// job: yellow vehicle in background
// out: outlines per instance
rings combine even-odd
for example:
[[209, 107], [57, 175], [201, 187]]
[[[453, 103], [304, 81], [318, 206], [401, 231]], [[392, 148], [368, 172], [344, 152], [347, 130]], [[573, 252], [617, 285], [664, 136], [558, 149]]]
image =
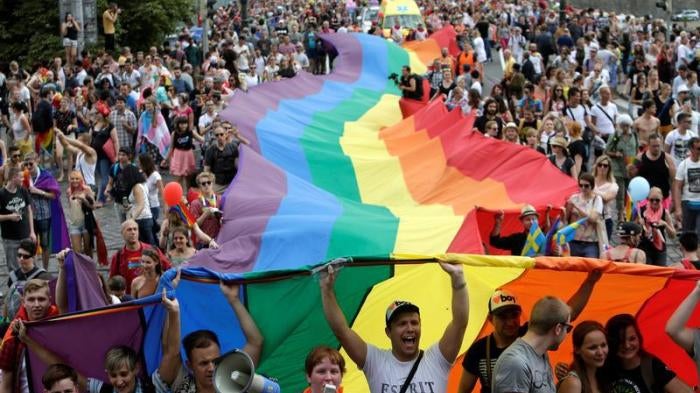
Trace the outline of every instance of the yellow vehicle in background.
[[380, 14], [382, 18], [380, 22], [385, 37], [390, 38], [392, 26], [400, 25], [404, 37], [408, 34], [410, 30], [415, 30], [420, 25], [425, 26], [421, 12], [414, 0], [383, 0], [380, 9]]

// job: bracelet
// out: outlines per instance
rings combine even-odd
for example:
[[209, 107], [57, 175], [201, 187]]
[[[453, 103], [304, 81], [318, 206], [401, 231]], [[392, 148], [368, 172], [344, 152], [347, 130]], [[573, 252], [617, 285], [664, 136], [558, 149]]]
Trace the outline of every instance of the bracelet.
[[452, 285], [453, 290], [458, 290], [462, 289], [466, 287], [466, 283], [465, 281], [458, 285]]

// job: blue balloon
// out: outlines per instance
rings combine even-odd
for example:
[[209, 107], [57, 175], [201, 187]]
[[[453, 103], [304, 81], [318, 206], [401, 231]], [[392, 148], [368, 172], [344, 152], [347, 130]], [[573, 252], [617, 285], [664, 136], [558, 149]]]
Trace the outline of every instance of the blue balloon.
[[628, 187], [628, 191], [633, 201], [636, 202], [646, 199], [649, 196], [650, 186], [647, 180], [643, 177], [637, 176], [631, 180]]

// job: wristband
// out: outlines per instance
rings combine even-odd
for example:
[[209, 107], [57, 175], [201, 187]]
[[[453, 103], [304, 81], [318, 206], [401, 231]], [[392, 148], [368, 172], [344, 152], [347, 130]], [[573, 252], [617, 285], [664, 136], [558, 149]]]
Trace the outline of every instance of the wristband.
[[462, 289], [466, 287], [466, 281], [458, 285], [452, 285], [453, 290], [458, 290]]

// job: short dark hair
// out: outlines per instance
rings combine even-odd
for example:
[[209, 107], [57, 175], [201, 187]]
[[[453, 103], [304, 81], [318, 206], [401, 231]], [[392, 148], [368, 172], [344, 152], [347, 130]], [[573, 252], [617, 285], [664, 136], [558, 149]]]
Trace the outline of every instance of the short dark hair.
[[650, 99], [647, 99], [642, 102], [642, 108], [645, 110], [655, 105], [655, 104], [654, 100]]
[[207, 330], [198, 330], [190, 333], [183, 339], [183, 345], [185, 349], [188, 360], [192, 360], [191, 356], [193, 349], [198, 349], [207, 348], [213, 344], [215, 344], [220, 347], [220, 344], [217, 335], [213, 331]]
[[131, 157], [132, 151], [129, 146], [120, 146], [119, 152], [122, 153], [126, 154], [127, 156]]
[[697, 251], [698, 247], [698, 236], [696, 232], [692, 231], [688, 231], [680, 234], [678, 239], [681, 246], [684, 250], [688, 252], [692, 252]]
[[18, 248], [27, 251], [32, 257], [36, 255], [37, 247], [36, 242], [28, 238], [21, 240]]
[[120, 101], [126, 103], [127, 101], [126, 97], [122, 95], [118, 95], [115, 100], [118, 101]]
[[116, 275], [109, 278], [107, 285], [110, 291], [118, 291], [125, 290], [126, 288], [126, 281], [124, 277], [120, 275]]
[[682, 122], [692, 117], [692, 115], [688, 113], [682, 112], [680, 113], [679, 113], [676, 119], [678, 123]]
[[49, 391], [56, 383], [64, 379], [70, 379], [73, 383], [77, 385], [78, 381], [78, 376], [76, 371], [71, 367], [67, 365], [59, 363], [57, 363], [48, 367], [44, 373], [42, 377], [42, 384], [45, 390]]

